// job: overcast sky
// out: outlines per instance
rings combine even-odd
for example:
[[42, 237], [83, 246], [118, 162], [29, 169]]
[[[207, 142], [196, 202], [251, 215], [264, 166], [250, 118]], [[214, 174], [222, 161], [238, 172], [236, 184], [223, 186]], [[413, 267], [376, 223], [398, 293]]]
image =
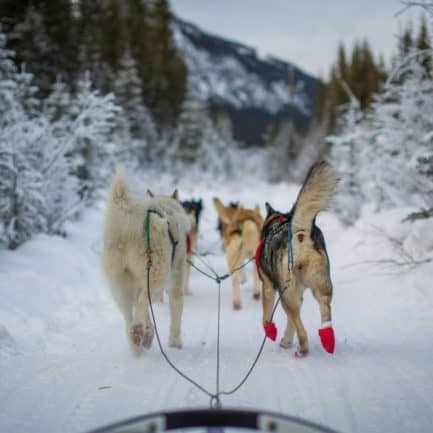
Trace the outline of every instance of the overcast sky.
[[411, 19], [416, 22], [421, 12], [415, 10], [396, 17], [396, 13], [402, 9], [400, 0], [271, 0], [171, 0], [172, 9], [180, 17], [196, 24], [206, 31], [256, 47], [260, 55], [270, 54], [292, 62], [312, 74], [327, 77], [331, 66], [335, 60], [338, 43], [343, 40], [347, 49], [351, 47], [355, 39], [366, 37], [370, 42], [376, 55], [383, 53], [386, 62], [395, 51], [399, 25], [407, 23]]

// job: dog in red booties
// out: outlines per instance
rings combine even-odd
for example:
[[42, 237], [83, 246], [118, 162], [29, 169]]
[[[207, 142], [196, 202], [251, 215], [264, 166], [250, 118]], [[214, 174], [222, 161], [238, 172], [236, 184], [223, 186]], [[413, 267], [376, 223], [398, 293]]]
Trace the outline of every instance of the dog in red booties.
[[329, 353], [334, 353], [335, 339], [331, 319], [332, 282], [330, 276], [330, 267], [323, 234], [315, 222], [317, 214], [326, 208], [335, 190], [338, 180], [334, 170], [327, 162], [319, 162], [312, 166], [298, 195], [297, 199], [290, 212], [284, 213], [275, 210], [266, 202], [267, 215], [261, 234], [261, 241], [256, 254], [257, 271], [263, 282], [262, 290], [263, 308], [263, 325], [267, 336], [273, 340], [276, 339], [277, 330], [271, 319], [276, 293], [280, 293], [282, 305], [287, 316], [287, 325], [279, 346], [285, 348], [290, 347], [296, 330], [299, 346], [295, 356], [305, 356], [309, 350], [308, 337], [300, 316], [304, 289], [309, 287], [320, 306], [321, 324], [319, 335], [324, 349]]

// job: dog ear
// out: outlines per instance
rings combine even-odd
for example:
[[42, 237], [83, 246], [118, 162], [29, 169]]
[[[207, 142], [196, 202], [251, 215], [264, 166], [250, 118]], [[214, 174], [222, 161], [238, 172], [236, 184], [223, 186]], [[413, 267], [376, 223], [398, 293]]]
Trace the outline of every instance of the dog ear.
[[176, 188], [175, 191], [172, 193], [171, 198], [177, 201], [178, 201], [178, 191]]
[[268, 216], [269, 215], [273, 213], [275, 213], [275, 211], [272, 207], [267, 201], [265, 204], [265, 205]]
[[152, 197], [150, 198], [154, 198], [154, 196], [153, 192], [149, 189], [147, 189], [147, 196]]
[[215, 197], [213, 200], [214, 201], [214, 205], [218, 214], [219, 217], [223, 223], [228, 224], [230, 223], [231, 219], [229, 215], [227, 210], [219, 199]]

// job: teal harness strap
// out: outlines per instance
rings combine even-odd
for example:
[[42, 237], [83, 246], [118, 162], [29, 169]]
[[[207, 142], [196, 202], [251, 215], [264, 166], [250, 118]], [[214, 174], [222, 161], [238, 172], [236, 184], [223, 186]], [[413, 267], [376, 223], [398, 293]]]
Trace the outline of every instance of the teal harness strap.
[[292, 243], [292, 237], [293, 237], [291, 224], [289, 220], [287, 231], [288, 229], [288, 270], [290, 271], [294, 269], [294, 257]]

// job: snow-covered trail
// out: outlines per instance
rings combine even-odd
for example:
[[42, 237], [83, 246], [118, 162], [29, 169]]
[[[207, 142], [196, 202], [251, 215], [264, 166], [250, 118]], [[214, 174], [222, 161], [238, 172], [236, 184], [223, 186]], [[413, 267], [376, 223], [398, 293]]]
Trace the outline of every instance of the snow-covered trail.
[[[163, 359], [156, 344], [139, 359], [130, 354], [121, 317], [111, 300], [99, 266], [103, 210], [102, 205], [86, 213], [82, 221], [70, 225], [68, 239], [39, 236], [16, 251], [0, 252], [0, 432], [81, 432], [117, 420], [151, 411], [208, 405], [208, 398], [170, 369]], [[373, 216], [368, 214], [353, 228], [343, 229], [332, 214], [324, 214], [319, 222], [327, 241], [334, 283], [333, 318], [337, 341], [335, 355], [329, 355], [322, 349], [317, 332], [320, 321], [318, 306], [310, 294], [306, 293], [302, 316], [310, 339], [311, 353], [305, 359], [295, 359], [291, 352], [269, 341], [251, 377], [236, 394], [222, 398], [224, 407], [262, 408], [294, 415], [332, 427], [342, 432], [423, 432], [431, 430], [433, 419], [433, 291], [433, 267], [429, 263], [405, 274], [383, 274], [377, 266], [356, 265], [352, 263], [393, 256], [393, 248], [378, 235], [373, 225], [397, 233], [403, 211]], [[211, 391], [215, 389], [217, 285], [193, 270], [191, 284], [194, 295], [186, 297], [182, 324], [184, 349], [167, 349], [168, 303], [155, 305], [159, 331], [168, 354], [177, 366]], [[232, 311], [230, 281], [224, 281], [222, 287], [221, 360], [221, 389], [228, 390], [238, 383], [255, 357], [263, 335], [261, 324], [261, 303], [253, 300], [249, 284], [242, 286], [243, 310]], [[282, 185], [263, 185], [259, 191], [220, 189], [222, 201], [239, 200], [250, 205], [267, 200], [284, 210], [289, 207], [297, 191], [294, 186]], [[196, 186], [188, 191], [192, 196], [205, 198], [200, 250], [212, 249], [216, 254], [207, 258], [219, 272], [225, 273], [225, 260], [220, 250], [210, 190]], [[278, 308], [275, 319], [281, 336], [285, 325], [285, 314]], [[246, 269], [251, 283], [252, 264]]]

